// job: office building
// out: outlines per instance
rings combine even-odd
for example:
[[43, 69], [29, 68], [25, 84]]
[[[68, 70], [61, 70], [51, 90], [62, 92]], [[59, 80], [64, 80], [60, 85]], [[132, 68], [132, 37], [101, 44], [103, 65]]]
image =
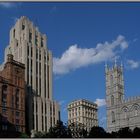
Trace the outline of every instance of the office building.
[[25, 79], [25, 68], [24, 64], [21, 63], [13, 60], [13, 55], [9, 54], [8, 54], [6, 63], [4, 64], [4, 68], [1, 72], [0, 70], [0, 132], [3, 133], [3, 131], [6, 131], [8, 136], [9, 133], [20, 132], [25, 132]]
[[97, 110], [97, 104], [94, 103], [84, 99], [79, 99], [81, 100], [76, 100], [72, 102], [69, 104], [68, 105], [68, 122], [69, 126], [71, 124], [83, 124], [83, 128], [87, 130], [88, 131], [94, 126], [98, 126]]
[[25, 64], [25, 71], [26, 93], [26, 123], [28, 130], [28, 132], [32, 132], [33, 133], [36, 131], [48, 131], [51, 126], [54, 126], [59, 118], [59, 106], [57, 102], [53, 100], [52, 89], [52, 54], [50, 50], [48, 50], [47, 43], [47, 38], [45, 34], [40, 33], [39, 29], [27, 18], [27, 17], [23, 16], [22, 17], [18, 19], [15, 25], [11, 28], [10, 33], [10, 38], [9, 45], [6, 47], [5, 52], [5, 61], [7, 58], [7, 53], [11, 52], [14, 56], [14, 60], [21, 62]]

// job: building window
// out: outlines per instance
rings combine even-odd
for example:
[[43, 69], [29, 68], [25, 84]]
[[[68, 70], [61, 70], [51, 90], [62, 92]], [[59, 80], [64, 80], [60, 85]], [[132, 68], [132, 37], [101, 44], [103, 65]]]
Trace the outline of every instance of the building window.
[[20, 126], [16, 125], [16, 131], [19, 132], [20, 130]]
[[49, 93], [50, 95], [50, 89], [49, 91], [50, 86], [49, 81], [50, 78], [49, 73], [49, 66], [47, 64], [47, 75], [48, 79], [47, 83], [48, 95], [48, 100], [50, 98]]
[[2, 125], [2, 130], [7, 130], [7, 125]]
[[39, 63], [39, 76], [41, 76], [41, 63]]
[[45, 114], [47, 114], [47, 110], [46, 103], [45, 101]]
[[2, 122], [7, 123], [8, 119], [7, 121], [7, 117], [2, 117]]
[[36, 48], [36, 59], [38, 59], [38, 50]]
[[25, 28], [25, 25], [23, 23], [22, 25], [22, 30], [26, 29]]
[[19, 89], [16, 89], [15, 98], [16, 98], [15, 102], [16, 106], [16, 108], [19, 108]]
[[45, 128], [47, 131], [47, 117], [45, 115]]
[[29, 36], [29, 41], [31, 44], [32, 40], [32, 33], [30, 31]]
[[44, 129], [44, 125], [43, 124], [44, 124], [43, 121], [43, 116], [42, 114], [42, 131]]
[[2, 105], [5, 106], [6, 106], [7, 102], [7, 85], [3, 85], [2, 88]]
[[39, 78], [39, 95], [41, 95], [41, 78]]
[[31, 46], [31, 57], [33, 57], [33, 48]]
[[20, 112], [16, 111], [16, 117], [19, 117], [20, 116]]
[[29, 56], [29, 46], [27, 46], [27, 56]]
[[39, 36], [35, 35], [35, 43], [36, 47], [38, 43], [38, 37]]
[[36, 114], [38, 111], [38, 105], [36, 100]]
[[111, 75], [110, 78], [110, 84], [112, 87], [113, 83], [113, 75]]
[[112, 94], [111, 99], [111, 105], [114, 105], [114, 96]]
[[124, 108], [124, 117], [126, 120], [127, 116], [127, 110], [128, 109]]
[[6, 108], [2, 108], [2, 113], [3, 115], [7, 115], [7, 109]]
[[15, 28], [13, 31], [13, 36], [15, 39]]
[[36, 131], [38, 131], [38, 115], [36, 113]]
[[16, 119], [16, 124], [19, 124], [19, 119]]
[[113, 110], [111, 114], [112, 118], [112, 123], [116, 122], [115, 121], [115, 114]]
[[45, 99], [46, 97], [46, 63], [44, 66], [45, 71], [44, 69], [45, 82], [44, 80], [44, 82], [45, 94]]
[[123, 95], [119, 94], [119, 102], [123, 101], [122, 100], [122, 96]]
[[134, 116], [137, 116], [138, 114], [138, 106], [134, 106]]
[[41, 50], [39, 53], [39, 60], [41, 60]]
[[43, 47], [43, 38], [41, 36], [41, 47]]
[[23, 98], [21, 98], [21, 106], [23, 110]]

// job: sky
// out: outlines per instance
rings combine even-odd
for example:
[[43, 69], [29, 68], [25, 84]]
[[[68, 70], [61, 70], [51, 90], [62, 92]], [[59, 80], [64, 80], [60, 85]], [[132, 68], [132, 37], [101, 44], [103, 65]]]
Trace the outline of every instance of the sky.
[[39, 27], [40, 32], [46, 34], [48, 39], [47, 45], [48, 49], [52, 51], [53, 55], [53, 97], [61, 104], [61, 119], [65, 124], [67, 121], [67, 105], [72, 101], [78, 99], [85, 99], [98, 103], [98, 117], [100, 126], [106, 128], [106, 114], [105, 91], [105, 61], [111, 68], [114, 63], [115, 57], [117, 60], [118, 66], [122, 61], [124, 68], [125, 97], [136, 96], [140, 95], [140, 45], [140, 3], [126, 2], [54, 2], [8, 2], [6, 3], [0, 2], [0, 63], [2, 63], [4, 59], [4, 49], [9, 43], [9, 33], [10, 29], [16, 22], [16, 20], [22, 16], [27, 16], [35, 25]]

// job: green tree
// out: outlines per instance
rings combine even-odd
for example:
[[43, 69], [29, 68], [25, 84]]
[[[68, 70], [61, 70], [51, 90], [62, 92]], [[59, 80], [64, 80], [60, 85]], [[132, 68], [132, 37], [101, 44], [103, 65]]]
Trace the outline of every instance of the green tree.
[[40, 138], [44, 137], [44, 134], [43, 133], [39, 131], [40, 132], [36, 132], [34, 135], [34, 138]]
[[97, 127], [95, 126], [93, 127], [92, 127], [89, 133], [88, 137], [91, 138], [106, 138], [107, 137], [107, 133], [106, 132], [102, 127], [98, 127], [97, 125]]
[[87, 130], [86, 130], [84, 125], [83, 124], [78, 122], [79, 123], [73, 123], [69, 124], [68, 128], [70, 129], [72, 137], [75, 138], [86, 138], [87, 136]]
[[132, 138], [133, 136], [133, 134], [130, 128], [129, 130], [129, 127], [124, 127], [126, 128], [122, 128], [117, 132], [118, 138]]
[[136, 127], [133, 131], [133, 138], [140, 138], [140, 128]]
[[25, 133], [20, 133], [22, 134], [18, 137], [21, 138], [29, 138], [29, 136]]
[[71, 131], [64, 125], [62, 121], [58, 121], [56, 125], [55, 126], [50, 128], [49, 132], [45, 134], [45, 137], [48, 138], [72, 138], [71, 133]]

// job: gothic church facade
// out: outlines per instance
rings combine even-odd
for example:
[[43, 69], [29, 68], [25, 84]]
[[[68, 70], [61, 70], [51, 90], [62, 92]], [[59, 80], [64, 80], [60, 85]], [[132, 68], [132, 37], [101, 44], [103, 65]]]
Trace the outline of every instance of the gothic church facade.
[[117, 131], [121, 128], [128, 127], [131, 129], [133, 129], [136, 127], [140, 127], [140, 96], [138, 97], [131, 97], [127, 99], [124, 98], [124, 85], [123, 72], [123, 68], [122, 63], [119, 67], [115, 62], [115, 65], [111, 68], [109, 68], [106, 64], [105, 68], [106, 82], [106, 95], [107, 113], [107, 130], [108, 132]]

